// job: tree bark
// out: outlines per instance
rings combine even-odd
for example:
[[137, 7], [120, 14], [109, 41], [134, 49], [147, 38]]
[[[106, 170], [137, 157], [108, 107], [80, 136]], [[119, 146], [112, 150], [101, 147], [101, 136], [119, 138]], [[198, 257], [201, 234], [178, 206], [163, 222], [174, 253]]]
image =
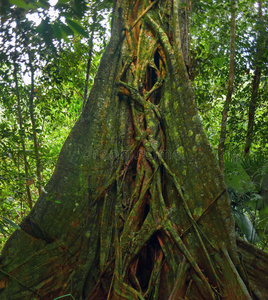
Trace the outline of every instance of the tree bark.
[[[249, 105], [248, 119], [248, 123], [246, 137], [244, 152], [247, 156], [250, 152], [250, 149], [252, 144], [254, 135], [255, 115], [256, 110], [258, 101], [258, 94], [262, 70], [260, 64], [262, 63], [260, 62], [261, 52], [260, 41], [257, 41], [257, 50], [255, 60], [255, 67], [253, 80], [252, 85], [252, 90], [251, 99]], [[259, 22], [261, 21], [262, 17], [262, 1], [258, 1], [258, 16]]]
[[246, 155], [250, 153], [250, 149], [252, 144], [254, 135], [255, 115], [256, 110], [258, 101], [258, 92], [260, 83], [261, 73], [261, 68], [257, 66], [255, 68], [252, 86], [252, 90], [251, 99], [249, 104], [248, 119], [248, 124], [247, 129], [245, 146], [244, 151]]
[[30, 179], [29, 177], [29, 173], [27, 157], [25, 143], [23, 135], [23, 121], [21, 111], [21, 102], [19, 89], [18, 82], [18, 73], [16, 57], [16, 53], [15, 52], [14, 65], [14, 74], [15, 86], [17, 102], [18, 120], [19, 122], [20, 136], [22, 148], [24, 165], [25, 177], [25, 185], [27, 197], [27, 201], [30, 209], [32, 208], [32, 199], [31, 195], [30, 184], [28, 183]]
[[235, 1], [232, 1], [231, 10], [231, 23], [230, 44], [230, 55], [229, 76], [228, 87], [226, 99], [222, 113], [221, 130], [220, 134], [220, 138], [218, 148], [218, 152], [219, 166], [223, 174], [224, 172], [224, 147], [226, 138], [227, 120], [229, 108], [231, 102], [233, 91], [234, 76], [235, 58], [235, 19], [236, 15], [235, 10]]
[[86, 103], [88, 96], [88, 85], [90, 73], [91, 65], [93, 50], [93, 43], [95, 30], [97, 15], [96, 17], [96, 12], [94, 12], [93, 17], [92, 31], [91, 34], [89, 41], [88, 57], [87, 66], [85, 83], [84, 92], [82, 109], [83, 109]]
[[17, 230], [7, 242], [2, 252], [0, 270], [0, 295], [2, 299], [51, 299], [69, 294], [76, 299], [180, 299], [251, 299], [251, 277], [249, 282], [237, 249], [233, 218], [230, 210], [225, 183], [198, 117], [194, 96], [185, 67], [180, 42], [178, 5], [177, 1], [117, 0], [114, 4], [111, 40], [104, 53], [88, 100], [81, 116], [68, 137], [62, 149], [53, 175], [31, 212], [21, 224], [21, 230]]
[[189, 19], [191, 7], [191, 1], [189, 0], [180, 0], [180, 6], [181, 6], [179, 10], [180, 16], [179, 21], [180, 19], [180, 27], [181, 45], [181, 49], [187, 71], [189, 74], [190, 68], [190, 45], [189, 24], [190, 23]]
[[41, 168], [41, 163], [40, 158], [38, 140], [37, 141], [36, 123], [34, 113], [34, 93], [35, 95], [34, 88], [34, 68], [32, 62], [32, 55], [29, 50], [28, 54], [31, 76], [31, 89], [29, 99], [29, 105], [30, 117], [32, 125], [33, 138], [34, 144], [35, 160], [36, 166], [37, 186], [39, 196], [41, 193], [41, 185], [42, 181]]

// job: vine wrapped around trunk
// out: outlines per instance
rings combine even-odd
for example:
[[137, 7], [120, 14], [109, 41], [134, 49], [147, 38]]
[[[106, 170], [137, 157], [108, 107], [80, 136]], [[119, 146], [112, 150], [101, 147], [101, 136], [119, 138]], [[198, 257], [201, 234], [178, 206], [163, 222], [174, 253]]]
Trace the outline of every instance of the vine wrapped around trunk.
[[[181, 51], [179, 28], [178, 1], [115, 0], [111, 40], [104, 54], [88, 100], [81, 116], [64, 144], [54, 173], [35, 206], [21, 225], [21, 230], [16, 231], [8, 241], [2, 253], [0, 271], [0, 295], [2, 299], [52, 299], [68, 294], [77, 299], [250, 299], [254, 295], [266, 296], [264, 289], [246, 275], [245, 267], [237, 250], [233, 219], [230, 210], [226, 187], [207, 139], [202, 129]], [[246, 259], [253, 259], [248, 253]]]

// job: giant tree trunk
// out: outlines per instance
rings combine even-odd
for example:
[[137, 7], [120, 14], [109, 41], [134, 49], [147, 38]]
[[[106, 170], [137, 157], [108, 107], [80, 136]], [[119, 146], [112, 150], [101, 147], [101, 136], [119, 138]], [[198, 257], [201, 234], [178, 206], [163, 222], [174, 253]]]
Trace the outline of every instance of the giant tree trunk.
[[[52, 299], [69, 293], [76, 299], [250, 299], [253, 294], [267, 297], [267, 290], [250, 278], [256, 276], [253, 269], [248, 277], [237, 249], [234, 227], [225, 184], [199, 120], [193, 95], [180, 49], [178, 2], [161, 0], [153, 3], [145, 0], [130, 1], [120, 0], [115, 2], [111, 40], [104, 54], [88, 100], [82, 115], [72, 130], [63, 147], [54, 173], [37, 203], [21, 225], [22, 229], [15, 232], [6, 244], [1, 256], [0, 299]], [[263, 263], [256, 256], [256, 271], [265, 270], [268, 259], [262, 252]], [[251, 250], [246, 249], [245, 260], [252, 261]], [[262, 278], [268, 275], [263, 271]]]

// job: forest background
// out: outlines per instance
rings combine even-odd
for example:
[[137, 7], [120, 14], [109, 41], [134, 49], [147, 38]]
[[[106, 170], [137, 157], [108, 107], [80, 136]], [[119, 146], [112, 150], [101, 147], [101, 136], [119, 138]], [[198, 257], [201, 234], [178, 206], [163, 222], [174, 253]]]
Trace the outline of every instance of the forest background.
[[[87, 98], [104, 49], [109, 39], [110, 17], [112, 6], [112, 1], [69, 1], [63, 0], [53, 1], [12, 0], [1, 1], [0, 8], [1, 19], [0, 38], [0, 200], [0, 249], [12, 232], [29, 212], [41, 192], [47, 193], [44, 188], [54, 169], [61, 148], [71, 129], [81, 113]], [[183, 6], [187, 28], [184, 37], [187, 47], [183, 50], [185, 61], [195, 94], [199, 112], [207, 135], [224, 174], [229, 193], [230, 202], [236, 222], [237, 233], [246, 240], [267, 251], [268, 247], [268, 80], [268, 33], [267, 1], [258, 1], [244, 0], [237, 3], [233, 1], [191, 1], [185, 0]]]

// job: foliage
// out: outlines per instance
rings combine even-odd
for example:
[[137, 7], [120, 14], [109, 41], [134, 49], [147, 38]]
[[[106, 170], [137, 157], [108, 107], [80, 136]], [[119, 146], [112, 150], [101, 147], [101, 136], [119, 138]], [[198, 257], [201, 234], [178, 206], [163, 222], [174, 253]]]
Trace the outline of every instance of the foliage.
[[[0, 62], [1, 93], [0, 100], [0, 199], [1, 203], [0, 214], [3, 218], [2, 234], [12, 232], [13, 224], [19, 223], [29, 211], [29, 207], [27, 203], [26, 187], [29, 187], [34, 203], [38, 197], [37, 184], [44, 186], [51, 176], [55, 166], [57, 158], [63, 143], [81, 112], [85, 80], [85, 75], [88, 58], [88, 44], [90, 33], [94, 30], [94, 44], [88, 86], [91, 87], [107, 37], [102, 18], [109, 13], [109, 7], [102, 2], [95, 6], [75, 1], [59, 1], [53, 9], [54, 13], [48, 3], [32, 1], [33, 2], [14, 1], [5, 7], [0, 30], [1, 47]], [[35, 130], [37, 134], [38, 148], [41, 166], [42, 182], [38, 181], [36, 176], [35, 155], [35, 146], [33, 142], [33, 128], [30, 115], [30, 96], [32, 87], [34, 87], [34, 108]], [[17, 68], [18, 83], [22, 120], [22, 128], [19, 124], [18, 105], [14, 73]], [[23, 153], [22, 140], [25, 145], [29, 174], [26, 178], [23, 162]], [[31, 62], [34, 69], [34, 82], [31, 81], [32, 72], [29, 57], [33, 58]], [[98, 22], [94, 26], [92, 16], [96, 10]], [[2, 246], [6, 239], [4, 235], [1, 239]], [[12, 226], [7, 229], [7, 223]]]
[[2, 233], [4, 237], [6, 237], [6, 233], [10, 233], [8, 231], [8, 227], [6, 226], [13, 227], [15, 229], [20, 229], [20, 226], [19, 226], [6, 217], [0, 216], [0, 230]]
[[[210, 139], [213, 148], [216, 149], [219, 141], [220, 115], [223, 108], [223, 103], [227, 93], [230, 39], [230, 5], [229, 1], [203, 1], [193, 3], [193, 15], [190, 26], [191, 38], [191, 53], [190, 78], [193, 78], [193, 86], [195, 90], [196, 100], [204, 123], [204, 127]], [[256, 47], [257, 41], [261, 38], [262, 55], [260, 62], [262, 69], [262, 74], [255, 120], [253, 152], [267, 152], [267, 132], [268, 128], [267, 109], [267, 73], [268, 69], [267, 54], [267, 9], [263, 8], [263, 15], [262, 22], [256, 22], [258, 13], [256, 2], [252, 1], [238, 1], [237, 5], [236, 34], [235, 77], [233, 99], [230, 105], [227, 132], [226, 150], [235, 153], [240, 153], [244, 146], [248, 116], [248, 110], [251, 97], [254, 70]]]
[[[253, 1], [237, 1], [236, 34], [235, 77], [233, 98], [229, 110], [229, 115], [227, 127], [227, 140], [225, 144], [225, 160], [226, 164], [225, 179], [229, 189], [229, 195], [236, 220], [238, 233], [249, 241], [267, 249], [267, 236], [266, 232], [267, 220], [267, 204], [263, 198], [263, 190], [268, 189], [260, 184], [267, 173], [267, 134], [268, 130], [267, 73], [268, 69], [267, 56], [267, 9], [263, 4], [263, 14], [261, 22], [258, 21], [257, 3]], [[193, 2], [190, 29], [192, 42], [190, 56], [191, 56], [190, 77], [192, 79], [196, 97], [204, 127], [214, 150], [216, 151], [219, 141], [221, 118], [225, 97], [227, 92], [229, 59], [230, 2], [224, 1]], [[249, 157], [244, 157], [242, 153], [245, 143], [249, 105], [251, 98], [252, 87], [256, 60], [257, 42], [261, 47], [262, 55], [258, 62], [262, 69], [262, 76], [258, 96], [257, 110], [255, 115], [254, 138], [252, 153]]]
[[225, 174], [225, 181], [228, 186], [229, 196], [237, 227], [237, 231], [239, 235], [254, 244], [267, 251], [268, 241], [268, 236], [267, 229], [268, 227], [267, 200], [262, 193], [263, 189], [267, 190], [266, 182], [264, 185], [264, 180], [268, 175], [268, 163], [267, 156], [261, 155], [250, 156], [246, 158], [242, 156], [226, 155], [225, 160], [226, 167]]

